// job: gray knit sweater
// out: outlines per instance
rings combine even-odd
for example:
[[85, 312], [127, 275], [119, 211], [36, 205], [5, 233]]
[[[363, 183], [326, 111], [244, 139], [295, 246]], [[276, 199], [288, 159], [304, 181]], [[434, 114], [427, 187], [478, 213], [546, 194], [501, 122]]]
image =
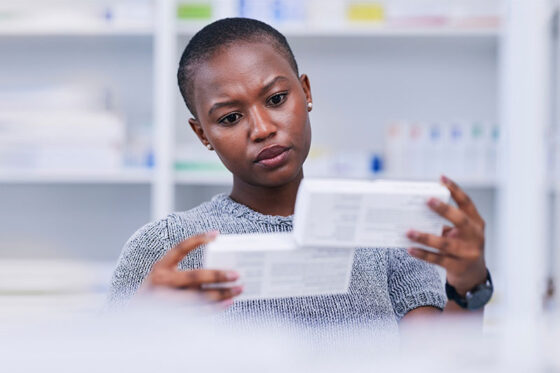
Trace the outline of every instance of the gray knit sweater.
[[[299, 297], [265, 300], [237, 301], [224, 313], [224, 317], [243, 324], [254, 318], [290, 323], [305, 328], [328, 326], [396, 329], [398, 321], [409, 311], [421, 306], [431, 306], [441, 309], [445, 306], [446, 298], [440, 278], [434, 267], [412, 257], [403, 249], [358, 248], [355, 255], [349, 292], [342, 295]], [[181, 241], [195, 234], [215, 230], [225, 234], [287, 232], [292, 230], [293, 216], [287, 217], [264, 215], [234, 201], [226, 194], [219, 194], [201, 205], [185, 212], [171, 214], [167, 218], [148, 224], [137, 231], [124, 246], [112, 279], [109, 301], [112, 305], [125, 304], [133, 295], [156, 262], [171, 248]], [[200, 247], [184, 258], [178, 268], [186, 270], [201, 267], [205, 247]]]

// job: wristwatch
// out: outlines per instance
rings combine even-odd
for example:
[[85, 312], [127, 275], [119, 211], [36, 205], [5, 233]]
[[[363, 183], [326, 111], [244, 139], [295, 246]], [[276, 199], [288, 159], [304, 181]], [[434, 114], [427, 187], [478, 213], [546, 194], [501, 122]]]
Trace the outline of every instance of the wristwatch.
[[487, 280], [482, 284], [478, 285], [474, 288], [466, 293], [465, 297], [460, 296], [455, 288], [446, 282], [445, 287], [448, 300], [452, 300], [462, 308], [470, 310], [475, 310], [484, 307], [492, 297], [493, 291], [493, 286], [490, 273], [487, 269]]

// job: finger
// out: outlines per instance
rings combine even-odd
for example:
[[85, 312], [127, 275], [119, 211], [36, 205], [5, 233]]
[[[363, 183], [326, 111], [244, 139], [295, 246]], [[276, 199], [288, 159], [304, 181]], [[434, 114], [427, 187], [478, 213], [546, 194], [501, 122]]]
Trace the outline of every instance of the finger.
[[452, 226], [444, 225], [442, 232], [442, 236], [447, 236], [453, 228]]
[[179, 271], [175, 271], [170, 279], [169, 284], [175, 287], [199, 287], [203, 284], [220, 283], [235, 281], [239, 278], [239, 275], [234, 271], [211, 270], [207, 269], [195, 269], [197, 270]]
[[437, 249], [441, 252], [455, 257], [460, 256], [461, 252], [462, 252], [461, 248], [460, 241], [455, 240], [444, 237], [434, 235], [411, 230], [407, 233], [407, 237], [411, 240]]
[[460, 236], [460, 232], [459, 229], [455, 228], [453, 228], [448, 232], [446, 237], [451, 238], [458, 238]]
[[207, 301], [214, 302], [220, 302], [231, 299], [236, 296], [240, 295], [244, 289], [240, 286], [234, 286], [236, 287], [226, 288], [212, 289], [204, 290], [202, 294]]
[[483, 220], [471, 199], [455, 182], [443, 175], [441, 177], [441, 182], [447, 187], [451, 194], [452, 199], [457, 203], [458, 207], [462, 210], [471, 218], [475, 221], [480, 223], [484, 221]]
[[418, 248], [409, 248], [407, 250], [410, 255], [421, 260], [446, 268], [452, 265], [454, 259], [448, 256], [431, 252]]
[[468, 216], [461, 210], [443, 202], [435, 198], [431, 198], [428, 202], [429, 207], [438, 214], [453, 223], [457, 227], [462, 229], [466, 229], [471, 227], [471, 222]]
[[158, 261], [157, 265], [167, 268], [172, 268], [176, 267], [181, 260], [189, 253], [201, 245], [205, 244], [213, 240], [217, 236], [218, 232], [216, 231], [212, 231], [206, 233], [193, 236], [181, 242], [170, 250]]

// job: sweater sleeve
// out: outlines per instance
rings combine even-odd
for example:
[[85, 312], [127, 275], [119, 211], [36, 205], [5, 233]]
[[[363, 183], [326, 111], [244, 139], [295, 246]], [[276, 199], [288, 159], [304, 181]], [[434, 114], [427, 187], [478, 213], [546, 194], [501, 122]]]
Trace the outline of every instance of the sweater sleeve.
[[404, 315], [413, 309], [424, 306], [430, 306], [442, 309], [444, 308], [447, 300], [442, 282], [436, 269], [433, 265], [410, 256], [405, 249], [390, 249], [388, 252], [389, 260], [388, 287], [393, 307], [397, 320], [401, 320]]
[[126, 243], [123, 248], [112, 276], [108, 297], [108, 308], [112, 308], [125, 305], [138, 289], [156, 261], [160, 259], [169, 248], [169, 244], [167, 228], [167, 219], [163, 219], [158, 221], [147, 224], [134, 233]]

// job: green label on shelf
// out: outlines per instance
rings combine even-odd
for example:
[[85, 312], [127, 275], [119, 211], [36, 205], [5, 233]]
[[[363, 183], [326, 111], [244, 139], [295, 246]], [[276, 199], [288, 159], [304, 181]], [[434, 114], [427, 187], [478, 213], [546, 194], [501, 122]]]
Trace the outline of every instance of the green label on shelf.
[[212, 9], [211, 4], [201, 3], [186, 3], [184, 4], [179, 4], [177, 8], [177, 18], [185, 20], [201, 20], [210, 19], [212, 15]]
[[220, 163], [212, 162], [214, 163], [192, 162], [175, 162], [174, 168], [178, 171], [222, 171], [226, 168]]
[[472, 128], [472, 137], [477, 139], [482, 137], [483, 133], [482, 127], [478, 125], [474, 125]]

